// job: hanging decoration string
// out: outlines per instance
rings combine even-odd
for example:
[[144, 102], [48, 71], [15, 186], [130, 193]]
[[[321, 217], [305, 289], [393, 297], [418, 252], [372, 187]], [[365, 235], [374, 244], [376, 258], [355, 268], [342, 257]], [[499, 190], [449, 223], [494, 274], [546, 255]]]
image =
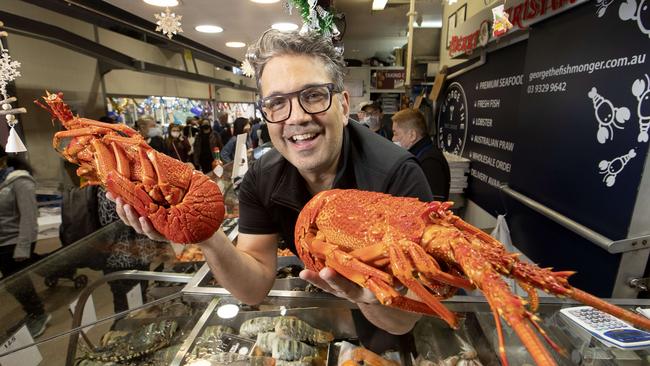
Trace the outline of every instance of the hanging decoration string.
[[[10, 129], [8, 139], [5, 144], [5, 151], [10, 153], [25, 152], [27, 149], [14, 128], [18, 122], [15, 115], [28, 112], [25, 108], [13, 108], [11, 104], [17, 102], [17, 98], [8, 96], [7, 89], [7, 85], [12, 82], [21, 75], [18, 69], [21, 64], [17, 61], [13, 61], [7, 49], [5, 49], [1, 38], [9, 37], [7, 31], [0, 31], [0, 116], [4, 115], [7, 123]], [[0, 29], [4, 24], [0, 21]]]

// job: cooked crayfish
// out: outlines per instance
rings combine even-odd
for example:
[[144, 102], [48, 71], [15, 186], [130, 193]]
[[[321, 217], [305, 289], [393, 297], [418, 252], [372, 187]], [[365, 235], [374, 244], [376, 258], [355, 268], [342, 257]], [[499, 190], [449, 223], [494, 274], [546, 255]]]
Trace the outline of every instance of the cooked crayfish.
[[[319, 193], [303, 209], [298, 218], [295, 230], [297, 251], [308, 269], [316, 271], [329, 267], [363, 287], [370, 289], [382, 304], [410, 311], [439, 316], [453, 327], [457, 327], [457, 317], [439, 301], [453, 295], [456, 288], [479, 289], [483, 292], [493, 312], [499, 336], [499, 354], [503, 364], [507, 364], [500, 317], [514, 330], [538, 365], [556, 365], [555, 361], [535, 332], [535, 328], [556, 351], [562, 351], [545, 333], [537, 323], [539, 319], [534, 313], [537, 305], [535, 288], [563, 297], [569, 297], [599, 309], [642, 328], [650, 329], [650, 320], [608, 303], [569, 284], [568, 277], [574, 273], [566, 270], [557, 272], [520, 261], [516, 254], [507, 252], [501, 243], [456, 216], [449, 210], [453, 202], [422, 202], [414, 198], [397, 198], [386, 194], [353, 190], [331, 190]], [[529, 292], [531, 309], [527, 310], [525, 300], [513, 294], [501, 275], [512, 277]], [[410, 290], [422, 301], [414, 300], [403, 295], [395, 289], [398, 281]]]
[[[201, 173], [179, 161], [152, 149], [136, 131], [123, 124], [111, 124], [74, 116], [69, 107], [62, 101], [62, 93], [52, 94], [48, 93], [43, 98], [46, 105], [36, 102], [62, 123], [66, 130], [55, 133], [52, 146], [67, 160], [80, 166], [77, 170], [78, 175], [86, 179], [87, 184], [102, 184], [113, 194], [119, 196], [136, 210], [139, 215], [148, 217], [155, 228], [168, 239], [177, 243], [197, 243], [208, 239], [221, 225], [225, 211], [222, 196], [217, 184]], [[71, 139], [63, 149], [60, 145], [63, 139]]]

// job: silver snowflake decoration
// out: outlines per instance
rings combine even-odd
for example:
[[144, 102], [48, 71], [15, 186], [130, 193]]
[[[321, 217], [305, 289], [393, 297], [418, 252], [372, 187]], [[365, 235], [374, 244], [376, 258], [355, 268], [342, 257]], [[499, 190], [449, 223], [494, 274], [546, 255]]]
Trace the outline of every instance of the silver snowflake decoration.
[[164, 12], [154, 14], [156, 21], [157, 26], [156, 31], [160, 31], [170, 39], [171, 39], [173, 35], [183, 32], [180, 21], [182, 16], [170, 12], [169, 8], [166, 8]]
[[12, 61], [8, 51], [3, 49], [1, 53], [0, 60], [0, 95], [7, 97], [6, 96], [6, 88], [7, 84], [13, 81], [22, 74], [17, 69], [22, 65], [17, 61]]
[[244, 59], [241, 66], [242, 73], [246, 76], [251, 77], [251, 78], [255, 76], [255, 70], [253, 66], [251, 64], [248, 59]]

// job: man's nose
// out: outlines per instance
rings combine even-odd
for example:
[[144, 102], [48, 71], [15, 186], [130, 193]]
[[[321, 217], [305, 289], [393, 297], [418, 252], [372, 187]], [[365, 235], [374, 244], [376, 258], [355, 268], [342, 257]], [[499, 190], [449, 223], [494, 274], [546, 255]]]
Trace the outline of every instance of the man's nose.
[[290, 99], [291, 107], [291, 113], [289, 117], [285, 122], [287, 124], [300, 124], [309, 121], [312, 117], [307, 113], [305, 112], [301, 106], [299, 101], [298, 96], [294, 96]]

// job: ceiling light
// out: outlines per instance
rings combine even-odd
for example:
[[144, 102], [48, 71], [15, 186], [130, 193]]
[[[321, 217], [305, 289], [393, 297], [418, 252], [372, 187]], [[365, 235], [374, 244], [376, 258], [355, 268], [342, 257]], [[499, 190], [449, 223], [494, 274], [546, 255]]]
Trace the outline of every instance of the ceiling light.
[[415, 21], [412, 25], [416, 28], [442, 28], [442, 21], [440, 20], [436, 21], [434, 20], [431, 20], [427, 21], [422, 21], [420, 25], [418, 25]]
[[227, 47], [236, 48], [241, 48], [246, 46], [247, 45], [243, 42], [227, 42], [226, 45]]
[[372, 5], [372, 10], [382, 10], [384, 9], [386, 5], [388, 0], [373, 0]]
[[179, 5], [179, 4], [178, 0], [143, 0], [145, 3], [156, 6], [165, 7], [173, 7]]
[[206, 33], [219, 33], [223, 32], [223, 28], [220, 27], [215, 25], [199, 25], [194, 28], [199, 32]]
[[279, 2], [281, 0], [250, 0], [256, 3], [267, 4]]
[[298, 25], [294, 23], [284, 22], [280, 22], [282, 23], [274, 23], [271, 28], [281, 31], [285, 32], [289, 31], [293, 31], [298, 29]]

